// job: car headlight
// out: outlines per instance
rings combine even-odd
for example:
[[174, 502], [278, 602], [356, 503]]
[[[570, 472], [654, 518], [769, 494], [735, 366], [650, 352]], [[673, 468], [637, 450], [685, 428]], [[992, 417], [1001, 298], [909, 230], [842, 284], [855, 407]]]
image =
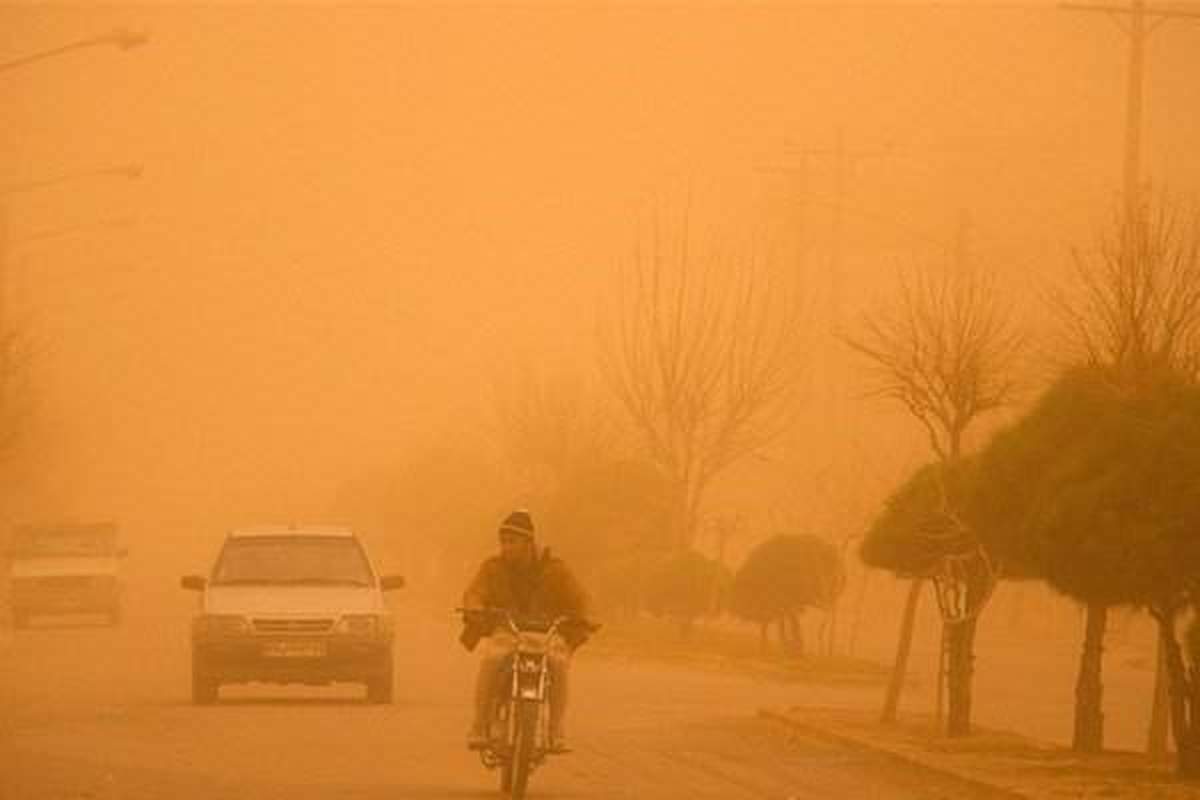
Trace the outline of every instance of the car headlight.
[[340, 634], [361, 637], [378, 637], [384, 632], [382, 620], [378, 614], [351, 614], [342, 616], [335, 630]]
[[245, 617], [239, 615], [223, 614], [204, 614], [195, 618], [193, 624], [193, 634], [199, 638], [214, 638], [229, 637], [245, 635], [249, 633], [249, 624]]

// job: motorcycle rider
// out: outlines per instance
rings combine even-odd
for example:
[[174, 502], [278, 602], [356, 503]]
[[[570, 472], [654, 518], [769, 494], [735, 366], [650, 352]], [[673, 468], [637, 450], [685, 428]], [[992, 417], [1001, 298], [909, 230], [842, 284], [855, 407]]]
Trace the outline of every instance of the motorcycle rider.
[[[474, 717], [468, 736], [468, 748], [481, 749], [488, 744], [490, 714], [500, 672], [506, 659], [516, 648], [516, 639], [508, 629], [497, 627], [494, 620], [480, 613], [484, 609], [502, 609], [514, 615], [548, 619], [564, 616], [583, 621], [587, 618], [588, 602], [585, 592], [562, 560], [552, 556], [548, 548], [539, 550], [535, 542], [533, 521], [528, 510], [518, 509], [509, 514], [499, 526], [500, 554], [485, 560], [464, 593], [463, 606], [467, 611], [461, 642], [471, 651], [483, 639], [482, 655], [476, 683]], [[549, 744], [551, 751], [566, 751], [564, 721], [571, 653], [587, 638], [587, 627], [576, 625], [560, 628], [561, 638], [552, 644], [549, 657], [551, 675]]]

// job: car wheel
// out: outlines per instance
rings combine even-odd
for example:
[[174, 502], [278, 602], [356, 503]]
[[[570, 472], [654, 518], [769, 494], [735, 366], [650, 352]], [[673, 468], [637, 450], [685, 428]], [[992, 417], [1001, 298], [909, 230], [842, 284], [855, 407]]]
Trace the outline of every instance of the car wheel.
[[197, 659], [193, 658], [191, 682], [192, 700], [195, 705], [209, 705], [215, 703], [218, 699], [220, 681], [206, 673]]
[[377, 669], [368, 676], [366, 684], [368, 702], [374, 704], [389, 704], [393, 702], [393, 660], [390, 651], [385, 657], [381, 658]]

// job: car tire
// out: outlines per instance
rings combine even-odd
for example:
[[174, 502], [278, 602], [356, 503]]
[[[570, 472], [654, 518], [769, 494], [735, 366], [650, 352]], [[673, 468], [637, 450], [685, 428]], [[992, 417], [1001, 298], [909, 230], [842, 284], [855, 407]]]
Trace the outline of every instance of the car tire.
[[372, 704], [391, 704], [393, 700], [393, 686], [394, 682], [393, 669], [393, 659], [390, 650], [386, 656], [382, 657], [378, 666], [366, 680], [366, 693], [367, 701]]
[[220, 681], [206, 672], [198, 659], [193, 658], [191, 680], [191, 691], [193, 703], [197, 705], [211, 705], [218, 701]]

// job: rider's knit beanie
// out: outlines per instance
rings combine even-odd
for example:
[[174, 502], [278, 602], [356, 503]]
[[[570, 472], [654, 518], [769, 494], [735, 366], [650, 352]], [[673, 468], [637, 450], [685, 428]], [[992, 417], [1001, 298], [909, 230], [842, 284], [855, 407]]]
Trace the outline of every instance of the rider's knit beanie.
[[499, 529], [499, 534], [508, 533], [526, 537], [533, 541], [534, 535], [534, 524], [528, 511], [524, 509], [518, 509], [509, 514], [502, 522]]

